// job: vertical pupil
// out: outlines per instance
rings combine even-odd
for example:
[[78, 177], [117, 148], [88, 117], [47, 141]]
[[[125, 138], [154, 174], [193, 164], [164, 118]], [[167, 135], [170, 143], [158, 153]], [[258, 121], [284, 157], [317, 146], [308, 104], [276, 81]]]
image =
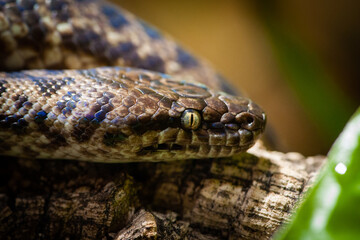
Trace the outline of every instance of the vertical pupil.
[[193, 114], [191, 112], [190, 119], [190, 124], [192, 127], [193, 123]]

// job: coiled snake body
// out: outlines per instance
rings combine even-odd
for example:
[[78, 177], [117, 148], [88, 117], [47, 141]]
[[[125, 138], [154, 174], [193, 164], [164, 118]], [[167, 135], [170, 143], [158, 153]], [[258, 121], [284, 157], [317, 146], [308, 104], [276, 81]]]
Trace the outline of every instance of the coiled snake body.
[[[20, 0], [16, 1], [0, 1], [0, 67], [4, 72], [0, 72], [0, 154], [5, 155], [40, 158], [70, 159], [105, 162], [158, 161], [195, 158], [208, 158], [229, 156], [250, 148], [265, 128], [265, 114], [257, 105], [247, 98], [228, 95], [230, 87], [204, 62], [195, 58], [174, 42], [129, 13], [104, 2], [89, 0], [68, 1], [62, 0]], [[49, 70], [26, 70], [22, 69], [53, 69]], [[98, 66], [122, 66], [118, 67], [102, 67]], [[79, 70], [65, 70], [61, 69], [83, 69]]]

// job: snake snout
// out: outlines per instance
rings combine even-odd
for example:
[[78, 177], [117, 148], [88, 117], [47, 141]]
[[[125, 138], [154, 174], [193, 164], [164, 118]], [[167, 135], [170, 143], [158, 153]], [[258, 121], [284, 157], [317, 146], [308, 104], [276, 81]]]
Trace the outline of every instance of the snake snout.
[[263, 110], [257, 105], [250, 100], [248, 101], [247, 107], [245, 111], [243, 110], [235, 115], [234, 121], [240, 128], [238, 132], [240, 137], [239, 145], [243, 147], [248, 147], [254, 144], [257, 138], [259, 138], [260, 134], [264, 131], [266, 123], [266, 116]]

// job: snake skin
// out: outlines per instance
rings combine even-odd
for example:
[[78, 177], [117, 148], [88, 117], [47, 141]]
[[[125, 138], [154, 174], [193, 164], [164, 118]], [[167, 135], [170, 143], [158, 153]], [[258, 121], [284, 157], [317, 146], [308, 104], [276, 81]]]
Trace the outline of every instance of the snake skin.
[[[224, 157], [246, 150], [253, 145], [264, 129], [266, 120], [265, 114], [255, 103], [244, 97], [236, 97], [224, 92], [233, 92], [226, 82], [205, 62], [194, 57], [170, 39], [165, 37], [158, 31], [124, 10], [101, 1], [87, 0], [70, 1], [58, 0], [36, 0], [0, 1], [0, 50], [0, 67], [4, 72], [0, 72], [0, 154], [4, 155], [53, 159], [71, 159], [104, 162], [159, 161], [181, 159]], [[189, 130], [182, 125], [183, 114], [190, 109], [197, 111], [200, 115], [200, 127]], [[23, 69], [42, 69], [44, 68], [53, 70], [32, 70], [16, 71]], [[71, 68], [88, 70], [61, 70]], [[112, 65], [123, 67], [99, 67]]]

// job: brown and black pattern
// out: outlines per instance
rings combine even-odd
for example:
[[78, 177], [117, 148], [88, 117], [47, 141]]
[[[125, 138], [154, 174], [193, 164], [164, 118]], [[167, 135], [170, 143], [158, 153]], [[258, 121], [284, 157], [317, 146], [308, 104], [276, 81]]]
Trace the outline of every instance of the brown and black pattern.
[[[0, 140], [8, 143], [10, 147], [2, 150], [1, 154], [16, 156], [26, 156], [30, 152], [38, 158], [53, 158], [86, 160], [106, 162], [151, 161], [170, 160], [190, 158], [224, 157], [247, 149], [252, 146], [265, 127], [265, 115], [259, 107], [248, 99], [229, 95], [216, 91], [196, 82], [188, 82], [162, 74], [144, 70], [118, 67], [106, 67], [87, 70], [33, 70], [10, 73], [0, 73], [1, 88], [5, 89], [0, 96]], [[182, 125], [183, 113], [190, 109], [199, 113], [201, 122], [198, 128], [190, 130]]]
[[103, 1], [89, 0], [0, 0], [0, 56], [0, 70], [44, 69], [84, 69], [102, 66], [124, 66], [140, 68], [179, 76], [185, 79], [201, 82], [215, 89], [224, 90], [222, 80], [207, 63], [194, 57], [179, 45], [155, 29], [125, 10], [112, 5]]

